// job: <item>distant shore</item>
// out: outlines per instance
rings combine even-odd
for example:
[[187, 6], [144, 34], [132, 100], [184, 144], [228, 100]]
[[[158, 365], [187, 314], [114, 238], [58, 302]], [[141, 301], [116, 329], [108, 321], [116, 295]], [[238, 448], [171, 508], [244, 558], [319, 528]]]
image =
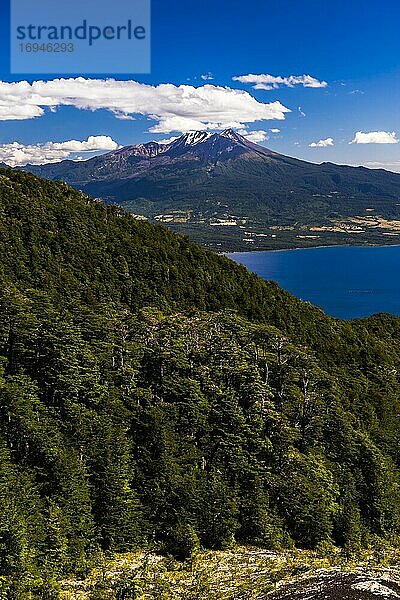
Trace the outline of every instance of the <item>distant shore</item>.
[[400, 247], [400, 244], [331, 244], [329, 245], [319, 245], [313, 246], [295, 247], [291, 247], [275, 249], [262, 249], [246, 250], [240, 251], [241, 250], [218, 252], [216, 253], [223, 256], [227, 256], [235, 254], [248, 254], [252, 253], [275, 252], [282, 252], [304, 250], [326, 249], [331, 248], [379, 248], [396, 247]]

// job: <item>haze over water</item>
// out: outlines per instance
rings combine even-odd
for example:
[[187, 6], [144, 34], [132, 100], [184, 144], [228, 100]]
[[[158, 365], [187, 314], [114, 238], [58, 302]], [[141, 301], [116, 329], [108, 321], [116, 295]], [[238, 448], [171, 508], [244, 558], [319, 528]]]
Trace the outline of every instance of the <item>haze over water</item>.
[[267, 280], [275, 280], [284, 288], [303, 300], [308, 301], [320, 307], [331, 316], [347, 319], [363, 317], [382, 312], [400, 315], [400, 246], [386, 246], [384, 247], [337, 247], [258, 252], [230, 253], [229, 257]]

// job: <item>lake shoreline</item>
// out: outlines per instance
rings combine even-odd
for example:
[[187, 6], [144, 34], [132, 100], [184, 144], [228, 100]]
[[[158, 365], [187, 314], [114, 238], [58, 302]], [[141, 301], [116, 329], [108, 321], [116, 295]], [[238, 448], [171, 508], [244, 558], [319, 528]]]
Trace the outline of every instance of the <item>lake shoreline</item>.
[[275, 249], [260, 249], [237, 251], [239, 250], [216, 253], [222, 256], [226, 256], [229, 258], [230, 255], [262, 253], [283, 252], [305, 250], [313, 250], [325, 248], [387, 248], [400, 247], [400, 244], [331, 244], [329, 245], [321, 245], [302, 247], [291, 247]]

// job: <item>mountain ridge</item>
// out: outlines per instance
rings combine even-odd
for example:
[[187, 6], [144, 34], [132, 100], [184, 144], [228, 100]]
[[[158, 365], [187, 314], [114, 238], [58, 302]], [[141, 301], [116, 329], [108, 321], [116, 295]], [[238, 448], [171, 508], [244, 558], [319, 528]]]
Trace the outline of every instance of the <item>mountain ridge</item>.
[[[213, 145], [222, 139], [229, 140], [240, 146], [247, 152], [255, 152], [263, 156], [273, 156], [285, 160], [312, 166], [319, 167], [327, 166], [337, 168], [343, 168], [363, 170], [370, 172], [382, 172], [389, 173], [400, 176], [398, 173], [388, 170], [380, 168], [373, 169], [362, 166], [355, 166], [343, 164], [338, 164], [331, 161], [324, 161], [320, 163], [315, 163], [286, 155], [281, 154], [266, 147], [252, 142], [236, 132], [234, 129], [227, 129], [219, 133], [213, 133], [208, 131], [196, 130], [185, 133], [171, 141], [162, 143], [156, 141], [152, 141], [129, 145], [107, 152], [85, 160], [75, 161], [71, 159], [65, 159], [61, 161], [36, 165], [28, 163], [21, 168], [24, 170], [32, 169], [49, 168], [51, 165], [92, 163], [98, 159], [108, 159], [114, 156], [123, 155], [130, 155], [136, 157], [151, 158], [165, 154], [170, 155], [175, 153], [178, 148], [181, 152], [183, 148], [189, 149], [207, 142], [208, 145]], [[4, 163], [0, 163], [8, 167]]]
[[[220, 133], [189, 132], [167, 144], [148, 143], [125, 147], [84, 161], [66, 161], [39, 166], [28, 165], [22, 169], [47, 178], [65, 181], [72, 186], [109, 203], [120, 204], [132, 212], [164, 223], [171, 228], [215, 249], [224, 250], [266, 249], [304, 245], [353, 244], [355, 239], [360, 243], [389, 243], [398, 235], [396, 221], [400, 220], [400, 173], [327, 163], [316, 164], [283, 155], [249, 141], [230, 128]], [[373, 218], [385, 220], [383, 228]]]

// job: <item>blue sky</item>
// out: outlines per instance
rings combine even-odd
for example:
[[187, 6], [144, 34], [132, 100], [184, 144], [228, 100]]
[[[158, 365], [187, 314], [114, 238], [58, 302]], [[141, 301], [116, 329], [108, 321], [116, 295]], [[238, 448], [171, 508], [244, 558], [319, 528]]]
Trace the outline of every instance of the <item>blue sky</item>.
[[[152, 69], [150, 75], [114, 75], [116, 80], [130, 80], [146, 85], [123, 88], [116, 82], [112, 104], [104, 98], [106, 90], [94, 82], [87, 84], [82, 99], [70, 100], [78, 95], [71, 81], [62, 88], [41, 86], [39, 96], [56, 95], [57, 102], [52, 109], [38, 98], [34, 108], [32, 94], [37, 94], [38, 87], [28, 93], [20, 88], [13, 94], [7, 83], [25, 80], [29, 82], [54, 80], [58, 75], [11, 76], [9, 66], [9, 23], [7, 2], [0, 0], [2, 4], [0, 47], [0, 119], [0, 161], [12, 156], [22, 162], [25, 155], [53, 160], [67, 155], [89, 157], [91, 147], [105, 151], [115, 146], [171, 138], [197, 122], [207, 127], [231, 125], [276, 151], [315, 162], [327, 161], [383, 167], [400, 171], [400, 92], [400, 37], [398, 33], [400, 6], [396, 0], [384, 0], [374, 4], [356, 0], [320, 1], [249, 0], [245, 2], [221, 0], [194, 2], [178, 0], [152, 0]], [[232, 79], [251, 74], [278, 77], [274, 89], [254, 89], [255, 84]], [[310, 75], [319, 87], [306, 87], [296, 78], [289, 88], [287, 78]], [[87, 93], [98, 100], [101, 109], [93, 110], [79, 108], [87, 101]], [[83, 76], [87, 79], [103, 79], [114, 74]], [[76, 146], [64, 143], [71, 140], [87, 143]], [[173, 84], [174, 88], [157, 88], [161, 84]], [[18, 153], [9, 146], [14, 142], [18, 143]], [[186, 106], [182, 120], [182, 102]], [[190, 86], [183, 93], [181, 85]], [[201, 79], [207, 73], [212, 79]], [[237, 89], [247, 93], [238, 96]], [[87, 103], [94, 109], [94, 100]], [[31, 108], [25, 113], [27, 102]]]

